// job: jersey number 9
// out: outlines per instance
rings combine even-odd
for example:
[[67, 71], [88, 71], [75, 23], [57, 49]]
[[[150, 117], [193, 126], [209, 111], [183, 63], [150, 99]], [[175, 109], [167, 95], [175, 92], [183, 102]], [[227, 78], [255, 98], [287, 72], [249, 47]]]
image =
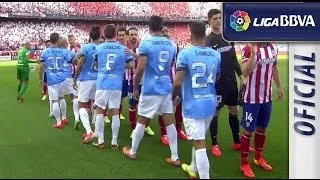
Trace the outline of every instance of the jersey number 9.
[[169, 60], [169, 52], [167, 51], [160, 51], [159, 55], [159, 59], [160, 65], [159, 63], [158, 68], [160, 71], [164, 71], [166, 64]]
[[110, 71], [111, 70], [115, 69], [115, 62], [117, 58], [117, 55], [113, 53], [109, 54], [107, 56], [106, 66], [106, 70]]
[[48, 60], [50, 64], [48, 68], [48, 69], [53, 70], [62, 70], [63, 66], [62, 68], [63, 64], [62, 59], [61, 57], [49, 57]]
[[[207, 65], [205, 63], [201, 62], [196, 62], [198, 63], [193, 63], [191, 68], [193, 69], [191, 70], [197, 70], [198, 68], [198, 72], [194, 73], [192, 76], [192, 88], [204, 88], [208, 87], [208, 84], [213, 83], [214, 83], [214, 77], [215, 79], [214, 72], [210, 72], [210, 73], [211, 74], [207, 75]], [[201, 82], [197, 82], [200, 81], [200, 78], [201, 78]], [[204, 78], [206, 78], [206, 79], [203, 79]], [[206, 77], [207, 76], [208, 76], [207, 78]]]

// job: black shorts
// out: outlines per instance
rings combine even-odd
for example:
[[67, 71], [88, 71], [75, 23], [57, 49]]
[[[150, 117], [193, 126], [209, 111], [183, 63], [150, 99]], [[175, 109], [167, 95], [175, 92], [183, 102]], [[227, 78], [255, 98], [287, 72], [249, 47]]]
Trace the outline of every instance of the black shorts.
[[233, 88], [230, 88], [218, 87], [216, 90], [218, 106], [217, 105], [217, 110], [221, 110], [224, 105], [231, 106], [237, 106], [238, 104], [238, 89], [237, 87]]

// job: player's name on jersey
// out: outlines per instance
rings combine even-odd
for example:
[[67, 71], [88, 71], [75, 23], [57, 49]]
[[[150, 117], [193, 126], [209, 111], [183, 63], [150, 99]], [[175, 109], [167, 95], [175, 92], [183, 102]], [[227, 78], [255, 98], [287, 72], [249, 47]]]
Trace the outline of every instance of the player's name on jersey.
[[290, 43], [289, 48], [289, 90], [290, 88], [289, 97], [289, 155], [289, 174], [290, 178], [299, 179], [316, 179], [320, 178], [320, 172], [317, 165], [319, 161], [318, 150], [320, 143], [317, 137], [317, 128], [320, 124], [319, 120], [320, 114], [320, 110], [319, 101], [320, 97], [319, 88], [319, 81], [316, 80], [318, 74], [320, 74], [320, 64], [316, 62], [320, 55], [320, 46], [316, 43]]
[[320, 35], [319, 31], [320, 23], [320, 18], [319, 14], [320, 10], [320, 3], [304, 3], [298, 2], [300, 3], [223, 3], [223, 37], [228, 41], [280, 41], [284, 42], [293, 41], [320, 41]]

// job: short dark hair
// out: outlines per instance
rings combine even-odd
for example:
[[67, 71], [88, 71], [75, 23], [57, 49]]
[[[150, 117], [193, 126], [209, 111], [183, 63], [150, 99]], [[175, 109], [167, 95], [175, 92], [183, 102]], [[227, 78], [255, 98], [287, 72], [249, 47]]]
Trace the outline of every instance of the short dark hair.
[[50, 43], [52, 42], [50, 40], [46, 40], [45, 43], [45, 44]]
[[206, 37], [206, 27], [204, 23], [200, 22], [192, 22], [190, 25], [190, 31], [192, 36], [198, 39], [201, 39]]
[[163, 20], [160, 16], [154, 15], [150, 17], [149, 22], [149, 27], [151, 31], [160, 32], [162, 31], [163, 25]]
[[210, 9], [207, 15], [208, 15], [208, 21], [210, 21], [214, 15], [219, 14], [221, 14], [221, 11], [218, 9]]
[[60, 37], [58, 33], [51, 33], [50, 38], [51, 43], [55, 44], [58, 43]]
[[118, 28], [117, 33], [118, 33], [122, 31], [124, 31], [126, 35], [127, 33], [128, 35], [128, 33], [125, 27], [122, 26]]
[[93, 26], [91, 29], [90, 34], [90, 38], [95, 41], [95, 40], [99, 40], [101, 32], [100, 34], [100, 27], [98, 26]]
[[116, 26], [113, 24], [107, 24], [104, 28], [104, 35], [106, 39], [110, 39], [115, 38], [117, 33]]
[[72, 34], [68, 34], [68, 39], [74, 37], [76, 37]]
[[129, 33], [130, 30], [134, 30], [138, 31], [138, 28], [137, 28], [133, 26], [129, 28], [128, 31]]

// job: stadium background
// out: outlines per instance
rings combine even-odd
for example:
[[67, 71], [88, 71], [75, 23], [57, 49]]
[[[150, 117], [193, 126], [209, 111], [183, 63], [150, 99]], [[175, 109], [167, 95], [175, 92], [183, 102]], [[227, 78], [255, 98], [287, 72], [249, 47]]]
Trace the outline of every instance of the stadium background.
[[[113, 178], [187, 178], [182, 170], [168, 166], [164, 160], [169, 151], [167, 147], [160, 145], [159, 126], [156, 120], [151, 122], [151, 127], [156, 133], [155, 137], [146, 137], [143, 141], [139, 153], [139, 159], [135, 162], [128, 161], [118, 152], [112, 152], [109, 148], [105, 153], [80, 143], [81, 133], [74, 131], [70, 125], [60, 133], [51, 128], [52, 121], [47, 120], [48, 112], [48, 101], [40, 102], [41, 94], [37, 82], [39, 73], [31, 73], [29, 90], [26, 94], [26, 104], [19, 104], [15, 103], [16, 91], [16, 56], [21, 42], [29, 39], [32, 43], [31, 58], [38, 58], [45, 40], [49, 39], [50, 33], [57, 32], [66, 37], [70, 33], [75, 35], [77, 41], [80, 45], [86, 43], [89, 37], [88, 31], [93, 24], [103, 26], [108, 23], [112, 23], [126, 27], [135, 26], [139, 29], [139, 36], [143, 39], [148, 36], [146, 21], [151, 15], [156, 14], [164, 17], [172, 38], [181, 48], [189, 46], [188, 22], [195, 20], [206, 21], [208, 10], [212, 8], [221, 9], [221, 3], [216, 2], [66, 2], [0, 2], [0, 59], [1, 85], [0, 92], [3, 96], [0, 100], [0, 104], [2, 108], [2, 123], [1, 128], [4, 135], [0, 137], [0, 162], [0, 178]], [[288, 44], [278, 44], [279, 52], [279, 67], [286, 96], [285, 101], [274, 103], [271, 123], [266, 148], [265, 155], [275, 168], [272, 172], [265, 172], [255, 167], [254, 170], [259, 178], [288, 178], [288, 97]], [[209, 157], [211, 168], [211, 177], [218, 178], [242, 178], [239, 168], [239, 153], [230, 149], [232, 139], [227, 119], [228, 114], [226, 108], [222, 111], [219, 129], [220, 145], [223, 151], [223, 157], [217, 158]], [[120, 142], [123, 146], [131, 143], [128, 119], [120, 122], [121, 123], [120, 134]], [[182, 162], [189, 162], [191, 150], [190, 143], [179, 141], [179, 152]], [[72, 106], [68, 100], [68, 119], [73, 120]], [[240, 47], [244, 43], [236, 43], [237, 57], [241, 57]], [[106, 140], [110, 138], [110, 125], [106, 125]], [[127, 108], [126, 100], [123, 110]], [[127, 111], [123, 116], [128, 117]], [[206, 32], [210, 32], [209, 26]]]

